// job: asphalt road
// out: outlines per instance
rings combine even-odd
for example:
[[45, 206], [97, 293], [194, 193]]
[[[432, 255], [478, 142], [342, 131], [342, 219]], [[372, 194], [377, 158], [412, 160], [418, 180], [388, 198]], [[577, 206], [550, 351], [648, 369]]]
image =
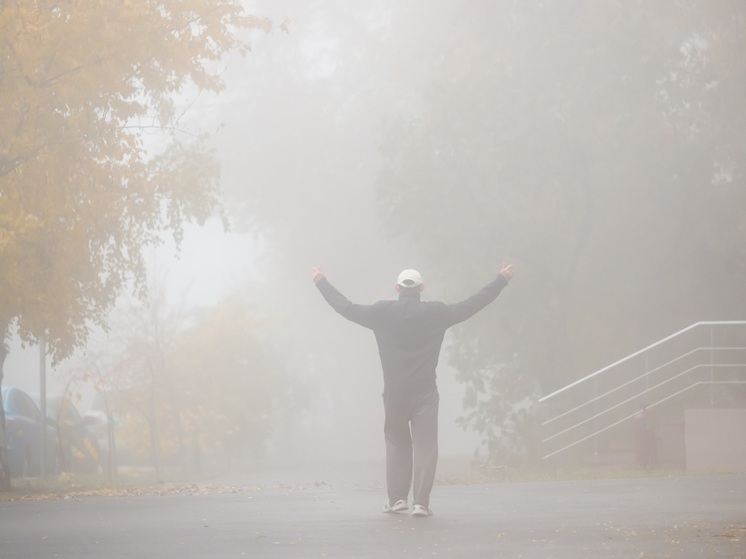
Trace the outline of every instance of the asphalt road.
[[161, 495], [119, 496], [80, 496], [63, 499], [25, 500], [0, 503], [0, 559], [83, 558], [326, 558], [522, 558], [563, 559], [620, 557], [637, 558], [746, 558], [746, 475], [724, 476], [435, 486], [432, 499], [433, 518], [413, 518], [407, 514], [392, 515], [380, 513], [385, 493], [380, 485], [353, 481], [252, 485], [251, 478], [219, 485], [164, 490]]

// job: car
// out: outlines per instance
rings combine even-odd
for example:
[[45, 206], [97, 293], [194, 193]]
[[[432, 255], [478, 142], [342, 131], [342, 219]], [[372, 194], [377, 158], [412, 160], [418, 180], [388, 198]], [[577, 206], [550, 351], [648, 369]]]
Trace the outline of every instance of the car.
[[10, 473], [11, 477], [37, 477], [41, 475], [42, 454], [41, 447], [42, 429], [47, 428], [47, 457], [45, 473], [50, 474], [55, 474], [59, 472], [56, 433], [54, 426], [47, 421], [42, 421], [41, 414], [38, 407], [28, 393], [18, 387], [2, 387], [2, 398], [5, 415], [6, 441]]
[[[99, 446], [96, 438], [90, 431], [87, 423], [78, 411], [69, 395], [47, 395], [46, 410], [48, 421], [54, 428], [54, 435], [60, 468], [63, 472], [76, 473], [95, 473], [99, 472], [100, 455]], [[38, 406], [40, 406], [40, 396], [32, 392], [31, 397]]]

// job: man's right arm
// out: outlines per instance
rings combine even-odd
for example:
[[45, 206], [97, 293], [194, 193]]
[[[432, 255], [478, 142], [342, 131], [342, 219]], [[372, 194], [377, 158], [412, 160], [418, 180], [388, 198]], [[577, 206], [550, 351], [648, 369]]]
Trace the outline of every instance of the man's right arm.
[[449, 326], [459, 323], [469, 318], [481, 310], [497, 298], [500, 293], [508, 284], [514, 274], [512, 265], [503, 265], [501, 270], [496, 279], [476, 293], [467, 299], [458, 303], [448, 305], [448, 318]]

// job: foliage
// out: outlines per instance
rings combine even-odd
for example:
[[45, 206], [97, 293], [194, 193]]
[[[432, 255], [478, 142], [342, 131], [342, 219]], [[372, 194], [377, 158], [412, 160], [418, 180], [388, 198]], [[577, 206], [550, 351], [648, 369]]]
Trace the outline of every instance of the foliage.
[[[269, 21], [243, 14], [240, 3], [234, 0], [180, 1], [171, 0], [113, 3], [92, 1], [27, 2], [12, 0], [0, 3], [0, 189], [0, 335], [4, 341], [15, 327], [25, 343], [45, 335], [54, 358], [60, 359], [85, 342], [91, 324], [105, 325], [105, 317], [121, 289], [130, 282], [142, 289], [145, 273], [140, 250], [157, 242], [161, 231], [171, 231], [178, 242], [184, 221], [203, 222], [218, 206], [217, 171], [200, 139], [188, 145], [174, 139], [158, 153], [150, 153], [143, 134], [146, 129], [175, 130], [178, 120], [174, 96], [191, 84], [199, 90], [219, 91], [223, 84], [215, 63], [230, 50], [247, 48], [236, 33], [241, 28], [270, 29]], [[0, 488], [9, 489], [3, 435], [0, 439]], [[3, 343], [0, 367], [6, 354]]]
[[[494, 354], [478, 350], [475, 345], [467, 343], [458, 344], [451, 355], [451, 360], [461, 365], [456, 379], [467, 384], [463, 400], [464, 414], [456, 422], [466, 430], [475, 430], [480, 436], [487, 461], [499, 456], [501, 465], [508, 463], [521, 466], [528, 461], [535, 461], [537, 414], [535, 401], [539, 394], [537, 383], [524, 372], [521, 362], [517, 359], [507, 363], [499, 363]], [[485, 358], [490, 361], [476, 368], [476, 362]]]
[[244, 295], [236, 294], [213, 307], [190, 313], [166, 307], [162, 292], [151, 288], [152, 297], [146, 305], [135, 303], [114, 314], [106, 340], [66, 367], [66, 374], [80, 383], [87, 383], [108, 400], [109, 412], [117, 418], [116, 445], [122, 455], [136, 464], [154, 466], [158, 477], [165, 465], [193, 471], [206, 467], [261, 458], [274, 433], [272, 428], [283, 417], [289, 420], [303, 408], [303, 402], [289, 395], [298, 384], [294, 374], [288, 368], [290, 348], [265, 319], [260, 319]]
[[58, 359], [85, 340], [88, 320], [101, 323], [121, 287], [128, 281], [142, 282], [144, 274], [140, 247], [156, 242], [158, 230], [172, 230], [178, 239], [184, 221], [203, 222], [218, 205], [217, 171], [200, 141], [187, 145], [175, 140], [154, 158], [148, 150], [143, 132], [148, 129], [173, 129], [179, 123], [174, 96], [191, 83], [200, 89], [219, 91], [223, 85], [215, 61], [232, 49], [246, 48], [235, 31], [247, 27], [269, 28], [269, 21], [243, 15], [239, 2], [222, 0], [186, 2], [150, 1], [131, 3], [104, 3], [90, 0], [81, 2], [3, 2], [0, 8], [1, 105], [3, 109], [0, 125], [0, 249], [4, 265], [0, 277], [0, 324], [5, 332], [14, 318], [22, 339], [31, 340], [48, 330], [50, 347]]
[[[236, 96], [232, 102], [219, 107], [227, 124], [215, 138], [225, 178], [224, 185], [236, 228], [253, 229], [260, 240], [261, 258], [255, 261], [268, 281], [262, 288], [263, 305], [272, 306], [274, 315], [282, 314], [283, 332], [305, 346], [294, 371], [319, 389], [318, 398], [281, 441], [291, 459], [346, 459], [375, 458], [380, 450], [370, 442], [380, 438], [380, 366], [371, 334], [353, 328], [328, 309], [309, 280], [308, 270], [319, 263], [349, 298], [363, 302], [396, 294], [391, 287], [402, 265], [393, 247], [386, 245], [378, 227], [373, 200], [374, 169], [379, 159], [375, 148], [380, 136], [380, 116], [401, 100], [412, 77], [407, 64], [399, 61], [399, 55], [410, 50], [390, 41], [390, 12], [420, 11], [409, 3], [386, 0], [373, 4], [334, 0], [289, 0], [279, 3], [272, 0], [259, 4], [260, 10], [276, 19], [288, 12], [297, 22], [288, 38], [263, 45], [241, 66], [232, 66], [226, 81]], [[407, 45], [418, 44], [408, 20], [399, 19], [400, 38], [407, 38]], [[246, 135], [246, 130], [262, 129], [262, 135]], [[418, 37], [428, 34], [421, 28]]]
[[[270, 21], [246, 15], [237, 0], [153, 0], [107, 3], [94, 0], [46, 2], [7, 1], [0, 3], [0, 150], [0, 333], [4, 341], [14, 327], [26, 343], [46, 334], [53, 357], [60, 360], [86, 341], [91, 323], [102, 325], [120, 290], [130, 282], [142, 289], [144, 275], [141, 248], [157, 243], [161, 231], [171, 231], [178, 242], [184, 222], [203, 222], [218, 206], [217, 171], [200, 138], [188, 145], [172, 137], [170, 144], [155, 154], [149, 151], [144, 132], [149, 129], [175, 130], [179, 120], [174, 97], [190, 85], [199, 90], [219, 91], [223, 85], [216, 63], [228, 51], [247, 49], [237, 32], [246, 28], [270, 29]], [[0, 487], [8, 489], [2, 437], [0, 445]]]
[[[429, 265], [448, 277], [467, 274], [487, 280], [502, 260], [515, 262], [518, 275], [497, 304], [502, 308], [458, 329], [450, 358], [467, 386], [467, 424], [483, 433], [488, 447], [519, 445], [519, 432], [533, 432], [529, 425], [505, 432], [517, 404], [534, 393], [536, 383], [547, 392], [688, 323], [707, 318], [726, 319], [744, 313], [742, 287], [746, 267], [743, 163], [746, 159], [742, 103], [746, 77], [742, 45], [746, 11], [739, 2], [659, 2], [652, 4], [580, 1], [464, 4], [453, 28], [437, 48], [445, 55], [431, 66], [431, 83], [424, 93], [425, 109], [420, 113], [393, 117], [381, 148], [388, 161], [378, 180], [379, 213], [391, 238], [405, 239], [420, 250]], [[512, 364], [521, 361], [520, 377]]]
[[290, 396], [298, 386], [297, 376], [290, 368], [290, 347], [270, 319], [262, 318], [249, 303], [245, 295], [237, 294], [198, 314], [193, 324], [180, 335], [172, 357], [174, 369], [179, 380], [178, 401], [188, 437], [198, 445], [199, 452], [218, 463], [262, 458], [269, 443], [276, 434], [275, 428], [279, 420], [292, 421], [294, 415], [301, 411], [303, 404]]

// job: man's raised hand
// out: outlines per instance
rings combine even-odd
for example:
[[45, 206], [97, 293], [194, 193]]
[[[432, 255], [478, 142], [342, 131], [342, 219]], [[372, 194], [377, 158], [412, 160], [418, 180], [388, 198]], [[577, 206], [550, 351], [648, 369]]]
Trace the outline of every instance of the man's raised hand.
[[512, 264], [503, 264], [501, 269], [500, 274], [503, 275], [508, 282], [513, 278], [514, 274], [514, 272]]
[[324, 273], [321, 271], [320, 267], [313, 267], [312, 272], [312, 279], [314, 283], [318, 283], [321, 279], [325, 277]]

